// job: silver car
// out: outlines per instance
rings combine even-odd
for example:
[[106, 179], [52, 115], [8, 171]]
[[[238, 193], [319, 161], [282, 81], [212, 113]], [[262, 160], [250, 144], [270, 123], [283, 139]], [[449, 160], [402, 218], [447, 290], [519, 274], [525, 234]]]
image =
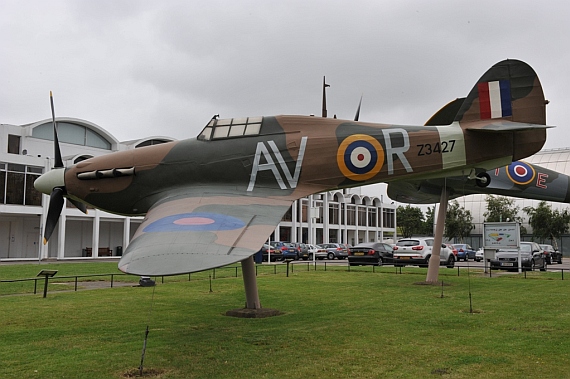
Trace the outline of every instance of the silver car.
[[[417, 238], [408, 238], [399, 240], [393, 250], [394, 264], [396, 266], [413, 265], [428, 266], [431, 255], [434, 242], [434, 238], [432, 237], [423, 238], [422, 236]], [[444, 265], [449, 268], [453, 268], [455, 263], [455, 257], [452, 251], [443, 243], [440, 252], [440, 265]]]

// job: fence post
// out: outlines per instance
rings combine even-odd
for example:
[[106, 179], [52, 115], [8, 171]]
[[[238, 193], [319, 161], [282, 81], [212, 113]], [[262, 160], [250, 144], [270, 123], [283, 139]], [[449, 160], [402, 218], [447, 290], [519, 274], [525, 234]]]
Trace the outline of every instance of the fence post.
[[111, 274], [111, 288], [113, 288], [114, 280], [114, 274]]
[[75, 280], [75, 289], [74, 287], [75, 292], [77, 292], [78, 282], [78, 278], [76, 275]]

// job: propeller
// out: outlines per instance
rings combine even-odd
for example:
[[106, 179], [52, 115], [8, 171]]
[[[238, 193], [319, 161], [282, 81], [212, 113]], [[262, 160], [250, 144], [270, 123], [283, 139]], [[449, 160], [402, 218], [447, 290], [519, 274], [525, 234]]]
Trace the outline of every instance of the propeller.
[[58, 136], [57, 125], [55, 117], [53, 98], [52, 92], [50, 90], [50, 99], [54, 138], [54, 166], [52, 170], [47, 172], [38, 178], [34, 183], [34, 187], [39, 191], [46, 194], [50, 194], [50, 199], [44, 231], [44, 244], [46, 244], [51, 236], [58, 222], [64, 203], [64, 197], [67, 197], [69, 201], [84, 213], [88, 213], [85, 204], [69, 198], [65, 186], [65, 169], [61, 155]]

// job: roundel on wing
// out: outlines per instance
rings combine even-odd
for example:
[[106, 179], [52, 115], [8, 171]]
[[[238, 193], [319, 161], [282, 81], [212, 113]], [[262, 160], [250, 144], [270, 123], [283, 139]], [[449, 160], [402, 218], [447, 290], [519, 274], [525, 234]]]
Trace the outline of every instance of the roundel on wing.
[[535, 170], [532, 165], [522, 161], [517, 161], [510, 164], [506, 169], [507, 175], [512, 182], [516, 184], [522, 185], [526, 185], [532, 182], [535, 178], [536, 174]]
[[153, 222], [143, 229], [144, 232], [172, 232], [195, 231], [218, 231], [239, 229], [245, 226], [243, 221], [235, 217], [222, 214], [202, 212], [188, 213], [172, 215], [164, 217]]
[[369, 135], [359, 134], [355, 134], [345, 138], [340, 145], [337, 152], [337, 163], [339, 168], [344, 176], [352, 180], [359, 181], [363, 181], [369, 179], [378, 174], [383, 166], [385, 156], [383, 148], [377, 140]]

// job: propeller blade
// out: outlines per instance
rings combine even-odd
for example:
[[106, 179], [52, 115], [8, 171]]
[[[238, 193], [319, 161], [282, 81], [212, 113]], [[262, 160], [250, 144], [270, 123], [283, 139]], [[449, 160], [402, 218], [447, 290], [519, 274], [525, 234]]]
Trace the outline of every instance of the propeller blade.
[[83, 203], [68, 197], [67, 196], [68, 201], [70, 201], [74, 206], [85, 214], [87, 214], [88, 213], [86, 205]]
[[50, 196], [50, 200], [46, 222], [44, 232], [44, 246], [51, 236], [58, 222], [64, 203], [64, 190], [59, 187], [55, 187]]
[[57, 129], [57, 125], [55, 120], [55, 116], [53, 98], [52, 92], [50, 90], [50, 98], [52, 117], [53, 126], [54, 140], [54, 155], [55, 161], [54, 168], [60, 168], [64, 167], [62, 159], [61, 154], [58, 137]]
[[359, 121], [359, 117], [361, 106], [362, 100], [362, 96], [361, 96], [357, 110], [354, 120], [355, 121]]

